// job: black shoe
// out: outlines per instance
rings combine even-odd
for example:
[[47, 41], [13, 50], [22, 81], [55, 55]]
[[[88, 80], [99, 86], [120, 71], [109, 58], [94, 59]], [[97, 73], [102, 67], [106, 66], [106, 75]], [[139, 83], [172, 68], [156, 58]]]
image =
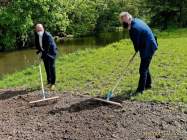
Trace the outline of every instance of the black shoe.
[[150, 85], [148, 86], [147, 87], [146, 85], [145, 90], [148, 90], [152, 88], [152, 86]]
[[137, 90], [135, 92], [131, 93], [130, 97], [131, 95], [131, 97], [136, 96], [140, 94], [143, 94], [143, 91]]
[[139, 88], [137, 88], [136, 92], [139, 93], [141, 93], [142, 94], [144, 90]]
[[136, 90], [136, 94], [137, 93], [143, 94], [143, 90]]

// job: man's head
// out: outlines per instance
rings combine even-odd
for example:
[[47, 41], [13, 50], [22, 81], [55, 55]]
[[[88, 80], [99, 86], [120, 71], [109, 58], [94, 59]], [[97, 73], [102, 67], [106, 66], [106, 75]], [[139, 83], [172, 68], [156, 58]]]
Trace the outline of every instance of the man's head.
[[133, 18], [132, 15], [127, 12], [121, 12], [119, 16], [120, 17], [120, 21], [123, 25], [124, 28], [126, 28], [130, 29], [130, 26]]
[[42, 36], [44, 32], [44, 28], [42, 24], [37, 24], [36, 27], [36, 31], [39, 36]]

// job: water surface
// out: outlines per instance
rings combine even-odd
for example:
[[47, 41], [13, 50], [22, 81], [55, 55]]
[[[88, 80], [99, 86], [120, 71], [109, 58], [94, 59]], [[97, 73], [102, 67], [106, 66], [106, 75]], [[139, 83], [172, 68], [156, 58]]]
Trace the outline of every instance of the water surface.
[[[127, 36], [126, 32], [113, 32], [109, 33], [102, 33], [96, 36], [86, 37], [83, 38], [69, 39], [65, 41], [64, 45], [60, 45], [62, 44], [58, 43], [58, 55], [61, 56], [65, 54], [72, 53], [78, 50], [83, 50], [87, 48], [97, 48], [104, 47], [108, 44], [118, 41], [124, 38], [127, 38]], [[0, 53], [0, 74], [1, 76], [5, 74], [11, 73], [22, 70], [23, 69], [29, 66], [34, 64], [38, 61], [35, 49], [27, 49], [25, 50], [9, 52], [6, 52]]]

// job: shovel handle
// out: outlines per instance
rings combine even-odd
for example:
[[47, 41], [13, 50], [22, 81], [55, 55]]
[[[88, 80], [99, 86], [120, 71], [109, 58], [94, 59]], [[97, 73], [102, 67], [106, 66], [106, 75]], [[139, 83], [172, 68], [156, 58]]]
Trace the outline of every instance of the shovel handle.
[[123, 78], [123, 76], [127, 71], [129, 66], [133, 61], [137, 53], [136, 51], [135, 53], [129, 61], [128, 65], [127, 66], [125, 71], [119, 79], [116, 84], [112, 90], [112, 92], [113, 94], [115, 90]]
[[127, 68], [133, 61], [137, 53], [136, 51], [129, 61], [128, 66], [127, 64]]

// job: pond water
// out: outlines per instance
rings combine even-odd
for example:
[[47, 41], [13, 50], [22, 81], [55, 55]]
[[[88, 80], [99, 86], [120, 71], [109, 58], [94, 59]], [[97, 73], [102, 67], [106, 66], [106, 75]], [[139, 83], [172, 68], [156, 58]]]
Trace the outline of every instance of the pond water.
[[[127, 33], [122, 31], [118, 32], [116, 32], [102, 33], [98, 35], [89, 37], [87, 37], [72, 39], [65, 40], [64, 44], [62, 45], [61, 46], [59, 42], [58, 45], [58, 55], [61, 56], [65, 54], [72, 53], [78, 50], [83, 50], [87, 48], [97, 48], [104, 47], [108, 44], [115, 42], [128, 37]], [[22, 70], [23, 69], [27, 67], [36, 63], [37, 63], [36, 49], [27, 49], [25, 50], [16, 51], [10, 52], [4, 52], [0, 53], [0, 76], [4, 75], [5, 74], [11, 73]]]

